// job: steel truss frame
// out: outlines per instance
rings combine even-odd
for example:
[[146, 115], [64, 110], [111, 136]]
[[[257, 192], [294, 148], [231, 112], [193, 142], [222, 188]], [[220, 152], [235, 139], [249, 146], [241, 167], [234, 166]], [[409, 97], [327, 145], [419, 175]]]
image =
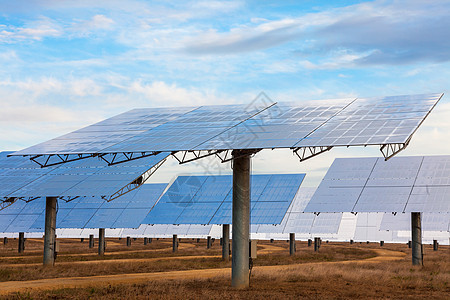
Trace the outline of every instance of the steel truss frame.
[[386, 144], [380, 145], [380, 150], [382, 153], [386, 161], [388, 160], [401, 151], [405, 149], [408, 145], [410, 140], [407, 140], [407, 142], [403, 143], [390, 144]]
[[140, 176], [131, 182], [127, 185], [123, 187], [116, 192], [109, 196], [102, 196], [100, 197], [108, 202], [109, 202], [127, 193], [136, 189], [146, 182], [164, 163], [167, 159], [168, 158], [165, 158], [152, 167]]
[[319, 146], [317, 147], [304, 147], [296, 148], [293, 150], [294, 154], [298, 156], [301, 162], [316, 156], [320, 154], [328, 151], [332, 149], [334, 147], [332, 146]]
[[243, 154], [237, 157], [233, 157], [232, 152], [234, 150], [196, 150], [188, 151], [172, 152], [172, 156], [180, 163], [178, 164], [183, 164], [198, 160], [210, 156], [215, 156], [219, 158], [222, 163], [225, 163], [231, 161], [236, 158], [244, 156], [256, 154], [263, 149], [250, 149], [248, 150], [240, 150]]
[[29, 158], [36, 163], [42, 168], [47, 167], [54, 166], [83, 159], [91, 158], [96, 157], [104, 161], [110, 166], [119, 164], [125, 162], [159, 154], [162, 151], [152, 151], [148, 152], [129, 152], [107, 153], [80, 154], [67, 154], [63, 155], [59, 154], [41, 155], [36, 155]]

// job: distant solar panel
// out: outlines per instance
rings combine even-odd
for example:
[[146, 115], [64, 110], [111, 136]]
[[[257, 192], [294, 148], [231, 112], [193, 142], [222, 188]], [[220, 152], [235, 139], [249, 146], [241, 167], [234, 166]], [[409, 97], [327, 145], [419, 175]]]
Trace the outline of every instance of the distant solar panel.
[[376, 158], [356, 158], [336, 159], [331, 166], [304, 212], [421, 212], [444, 213], [450, 212], [450, 202], [447, 197], [450, 190], [450, 156], [429, 156], [425, 157], [397, 157], [387, 161]]
[[289, 103], [280, 103], [258, 107], [238, 105], [204, 106], [193, 108], [166, 108], [133, 110], [60, 137], [14, 153], [14, 155], [90, 154], [134, 152], [208, 150], [315, 147], [326, 146], [379, 145], [397, 143], [406, 145], [414, 132], [440, 99], [443, 94], [428, 94], [426, 95], [410, 95], [390, 97], [347, 99], [336, 101]]
[[152, 156], [126, 162], [116, 165], [109, 166], [103, 161], [96, 159], [79, 160], [61, 165], [43, 168], [24, 157], [6, 157], [13, 152], [0, 152], [0, 199], [9, 197], [26, 198], [54, 196], [59, 197], [96, 196], [110, 196], [129, 184], [156, 165], [165, 159], [170, 153], [162, 153]]
[[[179, 176], [144, 220], [143, 224], [231, 224], [232, 198], [232, 176]], [[282, 220], [300, 185], [304, 178], [304, 174], [278, 174], [274, 175], [251, 175], [251, 224], [279, 224]]]
[[[435, 213], [424, 213], [422, 217], [422, 231], [449, 231], [450, 223], [450, 214], [446, 213], [437, 214]], [[380, 226], [380, 230], [398, 231], [402, 230], [405, 231], [409, 231], [411, 226], [411, 215], [404, 213], [394, 215], [387, 213], [383, 215], [383, 218]]]

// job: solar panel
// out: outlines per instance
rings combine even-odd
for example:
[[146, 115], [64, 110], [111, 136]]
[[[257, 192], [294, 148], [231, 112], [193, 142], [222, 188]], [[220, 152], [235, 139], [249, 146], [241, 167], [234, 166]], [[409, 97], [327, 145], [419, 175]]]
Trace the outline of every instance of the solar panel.
[[1, 152], [0, 159], [0, 197], [21, 197], [25, 198], [55, 196], [60, 197], [93, 196], [108, 196], [112, 195], [122, 188], [130, 183], [167, 157], [170, 153], [162, 153], [152, 156], [126, 162], [116, 165], [108, 166], [105, 162], [95, 159], [88, 159], [71, 162], [61, 165], [43, 168], [26, 158], [22, 157], [6, 157], [12, 152]]
[[[417, 212], [446, 213], [450, 212], [450, 202], [447, 197], [450, 192], [450, 156], [435, 156], [419, 157], [396, 157], [386, 161], [374, 158], [356, 159], [352, 158], [336, 159], [328, 171], [316, 192], [304, 212]], [[354, 165], [361, 170], [355, 177], [360, 177], [356, 180], [349, 180], [345, 176], [341, 181], [340, 176], [353, 172]]]
[[[232, 176], [179, 176], [169, 188], [144, 220], [143, 224], [231, 224], [232, 198]], [[300, 185], [304, 178], [304, 174], [278, 174], [274, 175], [251, 175], [251, 223], [256, 224], [279, 224], [282, 220]]]
[[14, 153], [16, 155], [80, 154], [163, 151], [212, 150], [241, 149], [284, 148], [330, 146], [378, 145], [394, 143], [407, 143], [411, 136], [442, 96], [442, 94], [429, 94], [425, 95], [410, 95], [374, 98], [365, 98], [293, 103], [280, 103], [270, 106], [256, 107], [245, 105], [204, 106], [195, 108], [162, 108], [133, 110], [60, 137]]
[[[407, 213], [395, 214], [397, 215], [387, 213], [382, 216], [383, 218], [380, 226], [380, 230], [398, 231], [402, 230], [405, 231], [409, 231], [411, 228], [411, 215]], [[449, 231], [450, 219], [450, 214], [444, 213], [440, 214], [432, 213], [423, 213], [421, 218], [423, 231]]]

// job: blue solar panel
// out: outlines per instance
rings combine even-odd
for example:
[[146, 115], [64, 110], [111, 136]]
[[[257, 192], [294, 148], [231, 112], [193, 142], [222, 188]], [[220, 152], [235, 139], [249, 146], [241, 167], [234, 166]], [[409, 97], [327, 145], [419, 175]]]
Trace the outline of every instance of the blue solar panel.
[[37, 197], [58, 196], [62, 197], [91, 196], [110, 196], [143, 174], [155, 165], [167, 157], [170, 153], [161, 153], [156, 155], [122, 163], [117, 165], [109, 166], [103, 161], [96, 159], [87, 159], [71, 162], [56, 166], [43, 168], [26, 158], [20, 157], [6, 157], [12, 152], [1, 152], [0, 159], [0, 198], [7, 197]]
[[[232, 192], [232, 176], [179, 176], [144, 220], [142, 224], [231, 224]], [[304, 174], [279, 174], [275, 175], [251, 175], [251, 222], [255, 224], [279, 224], [283, 218], [299, 187], [304, 178]]]

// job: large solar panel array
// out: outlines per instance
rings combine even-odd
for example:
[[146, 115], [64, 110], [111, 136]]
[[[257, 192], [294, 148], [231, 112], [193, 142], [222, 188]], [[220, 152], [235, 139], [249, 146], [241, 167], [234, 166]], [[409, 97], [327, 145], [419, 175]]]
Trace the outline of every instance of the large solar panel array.
[[0, 152], [0, 199], [12, 197], [25, 198], [54, 196], [59, 197], [94, 196], [110, 196], [139, 177], [168, 156], [170, 153], [161, 153], [157, 155], [110, 166], [101, 160], [93, 159], [80, 160], [56, 166], [42, 168], [37, 164], [24, 157], [6, 157], [13, 152]]
[[448, 198], [450, 190], [450, 156], [419, 156], [417, 157], [396, 157], [388, 161], [377, 158], [344, 158], [335, 160], [305, 210], [307, 212], [417, 212], [450, 213], [450, 202]]
[[[102, 199], [98, 197], [81, 197], [69, 202], [59, 201], [57, 209], [56, 228], [136, 228], [140, 226], [142, 221], [155, 204], [165, 188], [167, 184], [144, 184], [138, 189], [132, 191], [110, 202], [106, 202]], [[18, 201], [3, 210], [0, 211], [0, 232], [38, 232], [43, 231], [45, 218], [45, 198], [39, 198], [30, 202]]]
[[[226, 175], [224, 176], [179, 176], [169, 188], [145, 219], [143, 224], [232, 224], [232, 176]], [[278, 174], [274, 175], [251, 175], [251, 224], [279, 224], [282, 220], [298, 189], [304, 178], [305, 174]]]
[[180, 108], [136, 109], [79, 130], [17, 152], [13, 155], [90, 154], [154, 151], [221, 150], [234, 149], [286, 148], [328, 146], [375, 145], [395, 143], [407, 143], [414, 132], [440, 99], [443, 94], [427, 94], [372, 98], [344, 99], [343, 100], [269, 104], [261, 106], [255, 105], [229, 105]]

